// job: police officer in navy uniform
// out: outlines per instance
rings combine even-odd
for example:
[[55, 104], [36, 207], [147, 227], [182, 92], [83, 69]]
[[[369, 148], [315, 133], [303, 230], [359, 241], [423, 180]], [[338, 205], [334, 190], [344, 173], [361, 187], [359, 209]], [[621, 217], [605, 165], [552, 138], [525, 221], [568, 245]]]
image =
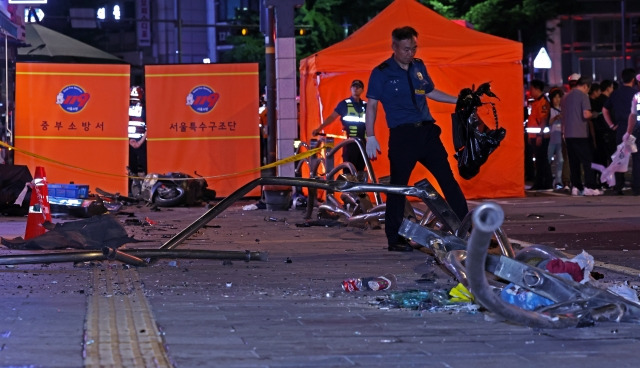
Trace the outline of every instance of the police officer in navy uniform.
[[[319, 132], [332, 123], [340, 115], [343, 128], [349, 138], [358, 138], [364, 146], [366, 142], [365, 137], [365, 120], [366, 102], [359, 97], [363, 94], [364, 85], [361, 80], [353, 80], [351, 84], [351, 96], [339, 102], [332, 114], [328, 116], [318, 128], [312, 131], [312, 136], [317, 136]], [[363, 172], [365, 165], [364, 159], [357, 145], [353, 144], [348, 144], [342, 148], [342, 157], [344, 162], [349, 162], [353, 164], [358, 172]]]
[[[407, 185], [414, 167], [418, 161], [433, 174], [443, 192], [445, 198], [457, 216], [462, 219], [468, 212], [466, 199], [455, 179], [447, 158], [447, 153], [440, 139], [441, 130], [430, 113], [426, 97], [441, 102], [455, 104], [457, 98], [436, 89], [422, 60], [415, 58], [417, 47], [417, 31], [411, 27], [407, 26], [392, 30], [392, 45], [393, 55], [373, 70], [370, 76], [367, 94], [368, 103], [366, 113], [367, 153], [370, 159], [375, 159], [378, 153], [382, 153], [374, 133], [378, 102], [382, 103], [390, 131], [388, 144], [390, 165], [390, 185]], [[386, 203], [385, 228], [389, 251], [410, 251], [414, 249], [398, 234], [403, 218], [405, 203], [405, 196], [388, 194]]]

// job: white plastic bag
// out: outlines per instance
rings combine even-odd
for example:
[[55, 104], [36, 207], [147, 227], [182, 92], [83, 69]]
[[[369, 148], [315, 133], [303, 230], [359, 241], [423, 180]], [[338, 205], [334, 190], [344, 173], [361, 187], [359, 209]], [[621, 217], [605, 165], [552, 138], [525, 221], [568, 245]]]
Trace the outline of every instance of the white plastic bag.
[[592, 163], [591, 167], [596, 170], [601, 172], [600, 181], [605, 182], [612, 188], [616, 183], [615, 178], [615, 172], [626, 172], [628, 169], [630, 154], [637, 152], [636, 139], [634, 135], [625, 135], [625, 139], [618, 145], [615, 153], [611, 156], [612, 162], [609, 166], [605, 168], [601, 165]]
[[564, 259], [562, 260], [573, 262], [578, 264], [583, 271], [583, 280], [579, 283], [588, 283], [591, 279], [591, 273], [594, 269], [595, 263], [594, 257], [585, 251], [584, 250], [579, 254], [570, 259]]

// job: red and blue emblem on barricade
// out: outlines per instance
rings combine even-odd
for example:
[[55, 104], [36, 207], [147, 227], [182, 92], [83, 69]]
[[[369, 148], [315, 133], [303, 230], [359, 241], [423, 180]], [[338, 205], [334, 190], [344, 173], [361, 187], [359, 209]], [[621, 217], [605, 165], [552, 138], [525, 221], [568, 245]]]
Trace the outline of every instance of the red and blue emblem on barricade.
[[192, 110], [198, 113], [208, 113], [213, 109], [217, 102], [220, 96], [220, 94], [216, 92], [208, 86], [198, 86], [193, 88], [186, 98], [186, 104], [191, 107]]
[[74, 85], [68, 85], [61, 90], [56, 97], [56, 104], [60, 105], [62, 109], [70, 113], [76, 113], [81, 111], [86, 105], [90, 98], [90, 94], [84, 91], [80, 86]]

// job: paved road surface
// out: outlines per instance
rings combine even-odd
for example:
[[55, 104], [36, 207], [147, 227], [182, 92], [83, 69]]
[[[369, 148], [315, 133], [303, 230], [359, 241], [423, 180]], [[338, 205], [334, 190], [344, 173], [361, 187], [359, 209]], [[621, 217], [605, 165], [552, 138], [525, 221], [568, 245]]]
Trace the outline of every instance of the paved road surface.
[[[336, 227], [296, 227], [302, 220], [302, 212], [242, 211], [245, 202], [232, 207], [187, 240], [180, 248], [234, 251], [268, 251], [269, 261], [242, 261], [163, 259], [147, 267], [126, 267], [115, 261], [1, 266], [0, 366], [27, 367], [169, 367], [562, 367], [638, 367], [640, 326], [628, 323], [597, 323], [594, 327], [553, 330], [534, 329], [503, 321], [490, 313], [449, 310], [436, 311], [386, 308], [381, 304], [391, 292], [368, 292], [344, 293], [339, 286], [344, 278], [394, 273], [398, 279], [398, 291], [413, 289], [436, 291], [451, 289], [457, 282], [425, 253], [388, 253], [383, 230]], [[505, 231], [517, 244], [544, 243], [576, 255], [583, 249], [594, 255], [607, 282], [626, 282], [637, 286], [640, 250], [638, 209], [640, 197], [627, 196], [579, 197], [537, 192], [525, 198], [495, 200], [506, 210]], [[148, 218], [156, 222], [153, 226], [126, 225], [129, 234], [148, 243], [130, 243], [128, 247], [158, 247], [205, 212], [205, 208], [175, 208], [154, 212], [145, 207], [126, 207], [117, 219]], [[0, 218], [0, 236], [12, 238], [24, 232], [24, 219]], [[20, 253], [0, 248], [2, 255]]]

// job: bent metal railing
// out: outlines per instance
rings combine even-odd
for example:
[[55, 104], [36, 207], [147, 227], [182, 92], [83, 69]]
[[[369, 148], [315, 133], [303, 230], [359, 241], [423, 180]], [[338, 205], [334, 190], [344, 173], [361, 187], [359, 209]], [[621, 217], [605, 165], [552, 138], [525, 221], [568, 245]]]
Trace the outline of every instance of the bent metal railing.
[[[400, 230], [400, 234], [411, 239], [428, 250], [462, 282], [467, 285], [479, 304], [511, 321], [539, 328], [560, 328], [584, 326], [600, 321], [631, 322], [640, 323], [640, 304], [625, 299], [604, 289], [564, 279], [514, 258], [510, 243], [500, 228], [505, 215], [498, 205], [490, 202], [479, 205], [460, 221], [446, 202], [427, 180], [419, 181], [414, 187], [359, 182], [281, 177], [262, 177], [249, 182], [221, 201], [196, 220], [157, 249], [134, 249], [118, 250], [106, 248], [101, 251], [90, 251], [11, 256], [0, 256], [0, 264], [97, 260], [112, 259], [136, 266], [145, 266], [153, 259], [165, 257], [181, 258], [267, 260], [266, 253], [250, 252], [201, 251], [175, 248], [238, 200], [260, 185], [278, 185], [301, 186], [339, 192], [365, 192], [390, 193], [415, 197], [421, 199], [439, 222], [439, 229], [433, 229], [405, 220]], [[492, 273], [500, 278], [548, 298], [557, 303], [536, 311], [528, 311], [502, 301], [496, 294], [496, 283], [490, 284], [486, 277], [486, 273]], [[487, 255], [487, 250], [493, 237], [501, 243], [502, 256]], [[538, 249], [535, 254], [547, 254], [546, 249]]]
[[161, 246], [161, 249], [172, 249], [176, 247], [221, 213], [232, 204], [243, 197], [256, 187], [263, 185], [277, 185], [296, 186], [340, 192], [365, 192], [388, 193], [415, 197], [422, 200], [443, 225], [445, 231], [455, 232], [461, 226], [461, 222], [446, 202], [435, 189], [426, 179], [416, 183], [414, 187], [408, 186], [353, 182], [341, 180], [328, 180], [287, 177], [261, 177], [246, 184], [221, 201], [192, 223]]

